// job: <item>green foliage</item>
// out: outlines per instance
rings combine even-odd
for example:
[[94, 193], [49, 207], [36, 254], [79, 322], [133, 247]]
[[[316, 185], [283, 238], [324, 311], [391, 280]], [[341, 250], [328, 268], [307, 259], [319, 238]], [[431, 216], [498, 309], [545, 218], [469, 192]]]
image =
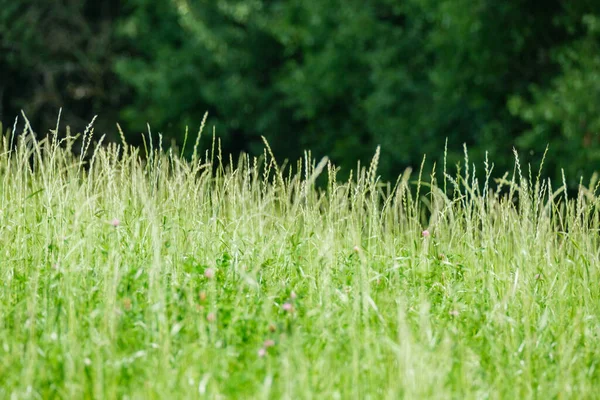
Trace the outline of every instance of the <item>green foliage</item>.
[[[518, 138], [518, 144], [522, 147], [540, 150], [543, 143], [554, 143], [550, 168], [554, 169], [554, 174], [558, 175], [557, 169], [563, 167], [572, 184], [576, 184], [579, 177], [594, 169], [600, 162], [600, 114], [598, 110], [600, 103], [600, 15], [587, 14], [581, 15], [575, 14], [575, 20], [562, 21], [570, 31], [579, 31], [584, 32], [581, 37], [555, 49], [552, 53], [552, 59], [559, 65], [560, 73], [554, 77], [545, 85], [531, 85], [531, 98], [530, 102], [519, 96], [513, 97], [509, 104], [511, 111], [530, 124], [531, 128]], [[560, 160], [570, 160], [567, 164], [561, 166]]]
[[97, 129], [114, 131], [114, 123], [123, 99], [123, 89], [112, 70], [113, 58], [118, 48], [113, 36], [113, 23], [119, 12], [119, 0], [98, 1], [76, 0], [58, 3], [50, 0], [24, 1], [2, 1], [0, 7], [0, 103], [0, 118], [7, 125], [11, 124], [22, 109], [29, 115], [34, 125], [52, 126], [62, 106], [62, 119], [75, 128], [83, 130], [95, 114], [103, 113], [98, 120]]
[[[464, 142], [469, 146], [472, 161], [482, 161], [487, 151], [499, 170], [510, 169], [513, 146], [532, 161], [539, 161], [547, 143], [550, 147], [547, 166], [555, 178], [560, 176], [559, 166], [566, 166], [571, 185], [594, 170], [598, 160], [598, 61], [600, 9], [596, 0], [534, 2], [523, 0], [496, 2], [481, 0], [375, 0], [367, 2], [356, 0], [218, 0], [142, 0], [97, 2], [72, 0], [59, 7], [51, 1], [28, 2], [20, 0], [0, 9], [0, 73], [17, 78], [4, 82], [5, 125], [9, 125], [22, 107], [37, 125], [51, 126], [60, 105], [64, 107], [63, 121], [81, 130], [94, 114], [101, 114], [97, 129], [115, 138], [113, 122], [119, 116], [131, 142], [140, 144], [139, 133], [149, 125], [182, 146], [186, 125], [194, 132], [207, 111], [227, 154], [244, 150], [255, 155], [262, 151], [262, 136], [266, 136], [278, 156], [295, 160], [306, 148], [318, 155], [328, 155], [340, 165], [344, 177], [358, 159], [365, 163], [378, 145], [382, 145], [380, 171], [385, 179], [392, 179], [406, 166], [418, 167], [423, 154], [438, 164], [447, 138], [449, 164], [460, 161]], [[40, 26], [44, 26], [44, 35], [37, 34]]]
[[[60, 143], [51, 138], [39, 141], [26, 129], [16, 149], [8, 147], [9, 137], [0, 137], [0, 398], [295, 398], [388, 398], [393, 399], [512, 398], [594, 398], [600, 390], [598, 362], [600, 323], [600, 196], [594, 182], [570, 198], [543, 178], [521, 178], [519, 163], [514, 174], [494, 184], [496, 175], [452, 174], [446, 191], [433, 171], [421, 171], [415, 185], [408, 171], [393, 189], [377, 179], [378, 155], [346, 181], [336, 178], [336, 167], [328, 161], [302, 160], [297, 171], [284, 169], [271, 158], [256, 160], [244, 156], [230, 169], [209, 156], [191, 163], [173, 152], [153, 151], [143, 160], [138, 149], [128, 144], [90, 147], [87, 168], [67, 149], [79, 140], [69, 135]], [[327, 181], [324, 189], [315, 188], [314, 181], [321, 174]]]
[[[295, 157], [303, 147], [330, 156], [348, 170], [356, 158], [365, 160], [377, 144], [382, 144], [382, 173], [389, 178], [406, 165], [418, 166], [424, 152], [438, 160], [446, 138], [449, 143], [449, 160], [453, 163], [461, 158], [463, 142], [469, 146], [473, 160], [482, 160], [486, 150], [498, 161], [497, 169], [509, 169], [513, 145], [538, 159], [550, 142], [553, 165], [563, 164], [568, 157], [557, 137], [539, 134], [549, 129], [535, 115], [551, 114], [565, 136], [585, 135], [569, 115], [595, 109], [599, 103], [594, 89], [585, 96], [563, 94], [579, 100], [567, 109], [552, 111], [548, 93], [563, 82], [564, 90], [590, 86], [594, 82], [576, 81], [574, 67], [594, 81], [597, 38], [591, 34], [596, 14], [586, 8], [555, 2], [539, 5], [524, 1], [492, 2], [410, 0], [402, 3], [381, 0], [367, 3], [356, 1], [251, 1], [189, 2], [185, 0], [151, 3], [140, 0], [121, 31], [142, 53], [138, 57], [121, 59], [117, 67], [120, 76], [136, 88], [138, 100], [123, 114], [129, 122], [141, 127], [148, 119], [142, 110], [148, 110], [161, 129], [181, 132], [184, 125], [199, 125], [202, 110], [208, 109], [227, 149], [255, 151], [259, 136], [267, 136], [278, 154]], [[574, 140], [568, 146], [586, 154], [576, 172], [595, 158], [592, 146], [583, 147]], [[566, 23], [582, 17], [589, 29], [585, 32]], [[136, 31], [147, 32], [143, 40]], [[531, 104], [527, 111], [518, 104]]]

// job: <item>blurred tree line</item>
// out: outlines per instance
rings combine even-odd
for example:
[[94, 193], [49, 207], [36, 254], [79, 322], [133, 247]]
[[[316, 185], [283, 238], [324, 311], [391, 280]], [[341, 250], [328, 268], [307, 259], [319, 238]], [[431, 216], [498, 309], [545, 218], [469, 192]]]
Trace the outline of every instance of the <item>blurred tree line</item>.
[[550, 147], [545, 172], [558, 180], [562, 167], [573, 184], [582, 173], [587, 179], [600, 165], [600, 0], [550, 0], [543, 2], [524, 0], [195, 0], [0, 0], [0, 119], [8, 127], [22, 108], [37, 129], [54, 128], [59, 107], [63, 107], [63, 123], [82, 131], [94, 114], [100, 114], [95, 129], [116, 139], [115, 121], [119, 121], [133, 143], [138, 143], [147, 126], [182, 145], [186, 125], [195, 133], [206, 110], [227, 152], [261, 152], [261, 136], [266, 136], [279, 159], [300, 157], [302, 149], [311, 149], [315, 156], [327, 155], [347, 170], [359, 160], [368, 161], [378, 144], [382, 145], [381, 172], [386, 179], [393, 179], [407, 166], [419, 167], [424, 153], [439, 165], [447, 138], [449, 163], [462, 159], [462, 143], [468, 144], [470, 160], [480, 164], [487, 150], [498, 174], [513, 167], [512, 147], [517, 147], [525, 162], [539, 162], [547, 143]]

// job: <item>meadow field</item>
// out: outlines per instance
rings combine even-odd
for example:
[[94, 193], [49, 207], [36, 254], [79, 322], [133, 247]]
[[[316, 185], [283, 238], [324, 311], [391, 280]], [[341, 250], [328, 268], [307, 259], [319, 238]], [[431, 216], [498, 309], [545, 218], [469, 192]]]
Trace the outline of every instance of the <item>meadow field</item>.
[[90, 128], [80, 136], [52, 133], [44, 140], [36, 139], [26, 121], [19, 134], [2, 134], [0, 153], [0, 399], [193, 399], [197, 398], [316, 399], [573, 399], [598, 398], [600, 391], [600, 345], [599, 200], [595, 176], [568, 193], [565, 183], [547, 181], [542, 166], [521, 165], [517, 156], [514, 171], [495, 171], [492, 162], [472, 166], [467, 153], [461, 166], [440, 164], [434, 170], [407, 170], [394, 182], [381, 182], [377, 176], [378, 149], [369, 165], [357, 165], [349, 179], [337, 179], [337, 169], [327, 159], [277, 160], [266, 142], [263, 157], [221, 155], [217, 138], [208, 149], [199, 149], [197, 137], [188, 138], [194, 149], [191, 160], [147, 137], [146, 148], [134, 148], [125, 143], [105, 145]]

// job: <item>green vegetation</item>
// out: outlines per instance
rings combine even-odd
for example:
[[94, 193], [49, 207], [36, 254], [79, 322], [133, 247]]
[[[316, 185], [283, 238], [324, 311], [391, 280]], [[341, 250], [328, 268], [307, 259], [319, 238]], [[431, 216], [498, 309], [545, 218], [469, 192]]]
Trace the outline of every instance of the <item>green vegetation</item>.
[[182, 145], [185, 126], [197, 128], [207, 110], [210, 124], [217, 126], [224, 153], [261, 155], [263, 135], [281, 160], [301, 158], [303, 149], [310, 149], [318, 160], [325, 155], [341, 167], [340, 178], [346, 179], [358, 159], [368, 164], [374, 148], [382, 146], [378, 172], [392, 182], [407, 166], [417, 170], [425, 152], [429, 161], [441, 164], [446, 138], [448, 166], [461, 161], [463, 142], [469, 147], [471, 160], [481, 166], [487, 151], [500, 170], [512, 169], [512, 149], [516, 146], [526, 163], [538, 164], [549, 143], [544, 172], [556, 182], [562, 180], [561, 168], [565, 169], [569, 189], [576, 190], [581, 176], [590, 177], [600, 164], [600, 1], [596, 0], [503, 0], [268, 0], [71, 0], [67, 2], [12, 0], [0, 9], [0, 75], [12, 78], [0, 81], [0, 121], [10, 126], [22, 108], [31, 117], [33, 126], [52, 126], [62, 106], [64, 122], [82, 131], [93, 115], [101, 115], [94, 125], [112, 141], [120, 141], [114, 123], [119, 120], [131, 144], [141, 145], [140, 132], [145, 132], [147, 123], [164, 136], [166, 144]]
[[[309, 153], [292, 168], [278, 164], [267, 145], [261, 158], [242, 156], [226, 168], [216, 139], [207, 151], [193, 147], [191, 162], [151, 144], [143, 151], [123, 143], [104, 147], [93, 144], [92, 129], [78, 138], [68, 135], [62, 141], [55, 132], [40, 142], [27, 130], [21, 135], [3, 134], [0, 153], [0, 398], [385, 398], [592, 398], [599, 392], [600, 314], [599, 233], [600, 219], [595, 179], [569, 199], [562, 184], [554, 186], [517, 160], [513, 173], [499, 179], [490, 162], [475, 170], [466, 155], [458, 173], [445, 167], [404, 174], [392, 185], [377, 179], [378, 150], [368, 168], [359, 166], [348, 181], [336, 180], [336, 169], [328, 160], [313, 160]], [[70, 150], [77, 145], [83, 148], [82, 156], [74, 156]], [[314, 183], [319, 175], [327, 180], [320, 190]]]

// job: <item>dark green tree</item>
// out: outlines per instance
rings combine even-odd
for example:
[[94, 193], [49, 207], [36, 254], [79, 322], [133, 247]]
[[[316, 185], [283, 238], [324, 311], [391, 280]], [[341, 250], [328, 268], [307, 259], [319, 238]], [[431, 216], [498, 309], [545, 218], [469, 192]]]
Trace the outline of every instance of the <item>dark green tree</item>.
[[521, 148], [539, 151], [549, 142], [551, 146], [549, 167], [554, 176], [560, 176], [563, 168], [571, 186], [577, 184], [582, 176], [586, 178], [600, 166], [600, 80], [600, 4], [596, 2], [576, 2], [565, 4], [565, 11], [554, 23], [568, 34], [568, 40], [557, 46], [552, 48], [548, 55], [553, 64], [558, 67], [558, 72], [547, 79], [531, 85], [527, 94], [514, 96], [510, 99], [509, 108], [512, 113], [528, 124], [528, 128], [516, 141]]
[[113, 37], [113, 22], [119, 14], [121, 3], [117, 0], [102, 1], [76, 0], [55, 1], [51, 0], [21, 1], [4, 1], [0, 5], [0, 82], [0, 107], [2, 122], [11, 126], [14, 119], [23, 109], [36, 130], [47, 130], [55, 126], [59, 110], [63, 107], [62, 122], [82, 131], [95, 114], [99, 115], [97, 130], [115, 132], [115, 122], [118, 116], [118, 107], [123, 100], [124, 93], [113, 72], [113, 57], [118, 48]]
[[488, 150], [498, 172], [513, 168], [512, 146], [520, 151], [523, 163], [539, 160], [547, 144], [551, 144], [546, 170], [556, 179], [562, 166], [575, 183], [580, 174], [590, 175], [599, 159], [599, 93], [600, 3], [594, 0], [533, 2], [525, 0], [494, 2], [483, 0], [328, 0], [142, 0], [93, 2], [88, 0], [20, 1], [4, 2], [0, 8], [0, 75], [0, 115], [7, 126], [23, 108], [35, 126], [45, 130], [54, 126], [59, 107], [63, 107], [63, 122], [82, 129], [95, 113], [100, 115], [96, 128], [115, 137], [114, 122], [120, 121], [135, 145], [148, 124], [168, 141], [174, 138], [181, 146], [186, 125], [195, 133], [206, 111], [210, 112], [209, 127], [215, 126], [226, 152], [262, 152], [262, 136], [266, 136], [279, 159], [301, 157], [303, 149], [311, 149], [316, 157], [327, 154], [347, 171], [359, 160], [369, 161], [377, 145], [383, 146], [379, 172], [391, 180], [406, 166], [418, 167], [425, 152], [431, 161], [440, 161], [447, 138], [450, 164], [462, 160], [462, 143], [469, 145], [471, 162], [480, 163]]

